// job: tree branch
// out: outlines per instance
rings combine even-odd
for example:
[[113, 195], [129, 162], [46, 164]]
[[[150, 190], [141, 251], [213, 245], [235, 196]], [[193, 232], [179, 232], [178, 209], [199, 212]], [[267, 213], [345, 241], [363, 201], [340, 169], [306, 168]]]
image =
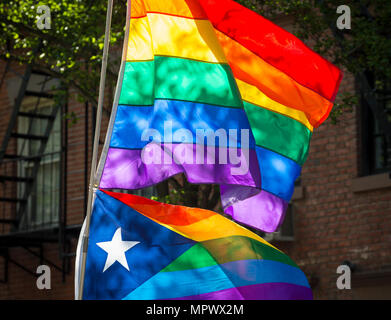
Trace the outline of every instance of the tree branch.
[[[17, 29], [19, 34], [26, 36], [33, 36], [37, 37], [42, 40], [46, 40], [58, 47], [63, 49], [65, 48], [69, 49], [73, 49], [73, 44], [69, 42], [64, 38], [59, 38], [54, 36], [49, 33], [40, 31], [40, 30], [31, 27], [22, 23], [13, 21], [8, 18], [8, 16], [0, 15], [0, 21], [13, 26]], [[95, 47], [89, 46], [84, 46], [83, 49], [85, 50], [79, 50], [85, 54], [90, 54], [97, 51]]]

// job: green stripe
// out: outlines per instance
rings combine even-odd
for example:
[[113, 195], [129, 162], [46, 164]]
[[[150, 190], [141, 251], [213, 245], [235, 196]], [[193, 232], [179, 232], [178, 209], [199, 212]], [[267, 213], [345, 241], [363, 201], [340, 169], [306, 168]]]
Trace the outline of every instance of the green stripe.
[[251, 126], [254, 137], [257, 145], [269, 149], [295, 161], [300, 165], [304, 163], [307, 157], [309, 148], [310, 141], [312, 134], [308, 128], [296, 120], [252, 104], [245, 101], [243, 101], [244, 107]]
[[230, 68], [227, 64], [216, 64], [171, 57], [156, 56], [153, 61], [133, 62], [126, 62], [125, 71], [119, 102], [119, 104], [130, 105], [153, 105], [155, 99], [173, 99], [217, 105], [242, 108], [242, 103], [238, 89]]
[[205, 241], [196, 244], [180, 256], [160, 272], [167, 272], [194, 269], [240, 260], [262, 259], [267, 260], [272, 260], [290, 265], [296, 267], [297, 266], [288, 256], [277, 250], [269, 246], [247, 237], [241, 236], [233, 236], [223, 238]]

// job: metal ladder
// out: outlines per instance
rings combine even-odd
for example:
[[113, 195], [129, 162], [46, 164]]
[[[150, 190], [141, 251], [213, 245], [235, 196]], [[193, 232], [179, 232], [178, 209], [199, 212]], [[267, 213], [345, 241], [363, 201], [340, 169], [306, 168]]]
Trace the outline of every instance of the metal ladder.
[[[0, 203], [7, 203], [14, 204], [13, 214], [0, 217], [0, 224], [10, 224], [12, 229], [18, 230], [21, 219], [25, 213], [27, 208], [28, 199], [35, 186], [38, 172], [43, 155], [58, 112], [61, 108], [60, 102], [52, 106], [49, 114], [44, 114], [38, 110], [39, 101], [43, 98], [50, 99], [54, 97], [45, 84], [50, 78], [48, 75], [41, 72], [34, 71], [30, 65], [27, 65], [24, 74], [21, 78], [21, 83], [16, 97], [8, 127], [5, 133], [0, 150], [0, 190], [3, 189], [0, 193]], [[18, 153], [18, 140], [24, 142], [38, 141], [39, 145], [34, 154], [23, 155]], [[39, 135], [31, 133], [32, 123], [37, 120], [46, 120], [46, 126], [43, 134]], [[34, 111], [25, 111], [21, 109], [23, 100], [28, 97], [35, 97], [37, 101]], [[29, 175], [20, 175], [20, 170], [15, 169], [18, 162], [24, 161], [30, 165], [31, 171]], [[21, 118], [28, 119], [28, 133], [18, 133], [18, 123]], [[39, 90], [31, 90], [32, 80], [34, 77], [45, 78]], [[12, 147], [16, 152], [10, 152], [9, 148], [11, 140], [16, 142]], [[22, 193], [17, 191], [22, 189]]]

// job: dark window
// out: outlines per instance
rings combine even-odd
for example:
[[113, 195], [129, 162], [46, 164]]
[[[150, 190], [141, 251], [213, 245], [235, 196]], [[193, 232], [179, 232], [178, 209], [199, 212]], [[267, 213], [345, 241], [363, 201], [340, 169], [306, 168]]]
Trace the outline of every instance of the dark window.
[[383, 89], [374, 91], [376, 100], [377, 108], [381, 111], [380, 115], [374, 111], [374, 109], [370, 102], [364, 97], [362, 97], [362, 107], [361, 111], [362, 131], [362, 165], [361, 167], [362, 175], [368, 175], [382, 173], [391, 171], [391, 136], [390, 132], [391, 126], [391, 82], [387, 85], [385, 85]]

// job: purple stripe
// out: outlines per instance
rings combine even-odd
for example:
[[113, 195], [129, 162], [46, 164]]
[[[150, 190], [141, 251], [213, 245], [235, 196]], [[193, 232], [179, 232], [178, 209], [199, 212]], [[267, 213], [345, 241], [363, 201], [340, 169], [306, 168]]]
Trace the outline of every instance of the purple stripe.
[[[144, 154], [146, 160], [153, 163], [147, 164], [141, 158], [142, 152], [139, 148], [134, 150], [109, 148], [107, 157], [100, 183], [100, 188], [138, 189], [153, 185], [179, 173], [185, 173], [189, 182], [194, 183], [228, 184], [241, 185], [254, 188], [260, 186], [260, 177], [257, 156], [254, 149], [250, 149], [247, 158], [241, 149], [237, 149], [237, 153], [241, 159], [239, 163], [230, 160], [229, 149], [214, 147], [205, 147], [204, 158], [201, 164], [196, 164], [196, 155], [201, 154], [196, 151], [196, 145], [190, 144], [154, 144], [154, 147]], [[223, 153], [226, 153], [226, 160], [218, 155], [221, 148]], [[241, 165], [242, 163], [242, 169], [240, 174], [233, 174]], [[215, 160], [216, 164], [210, 164], [206, 161], [211, 160]], [[214, 151], [216, 156], [212, 156]], [[160, 151], [164, 148], [164, 152]]]
[[171, 299], [169, 300], [312, 300], [313, 298], [312, 290], [306, 287], [287, 283], [266, 283], [264, 284], [259, 284], [246, 286], [227, 289], [203, 294], [190, 296]]
[[[263, 190], [244, 188], [241, 186], [223, 185], [220, 189], [223, 208], [225, 213], [231, 215], [234, 220], [256, 228], [266, 232], [275, 232], [280, 226], [284, 219], [286, 210], [288, 205], [288, 202], [274, 195]], [[259, 193], [254, 193], [255, 191]]]
[[[283, 220], [288, 203], [282, 199], [266, 191], [260, 189], [261, 181], [257, 157], [255, 150], [249, 149], [248, 156], [240, 149], [236, 149], [240, 161], [230, 160], [229, 149], [216, 147], [205, 147], [202, 164], [196, 164], [196, 156], [200, 154], [196, 144], [150, 144], [151, 149], [143, 154], [141, 149], [131, 149], [109, 148], [107, 157], [100, 183], [100, 189], [139, 189], [154, 185], [170, 177], [184, 172], [189, 182], [197, 184], [219, 184], [221, 188], [221, 199], [225, 213], [232, 216], [234, 220], [267, 232], [273, 232], [277, 230]], [[242, 163], [242, 174], [232, 171], [241, 167]], [[142, 159], [142, 153], [150, 163], [146, 164]], [[207, 160], [213, 160], [215, 164], [209, 164]], [[225, 157], [220, 157], [220, 150]]]

